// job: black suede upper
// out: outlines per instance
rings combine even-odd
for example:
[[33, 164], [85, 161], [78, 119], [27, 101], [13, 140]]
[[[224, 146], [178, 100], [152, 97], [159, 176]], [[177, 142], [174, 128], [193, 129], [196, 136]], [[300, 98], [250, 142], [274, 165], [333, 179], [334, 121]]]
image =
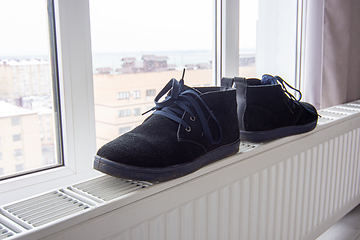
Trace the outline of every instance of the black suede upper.
[[[98, 149], [97, 155], [112, 161], [132, 166], [156, 168], [160, 168], [190, 162], [203, 155], [221, 146], [235, 142], [239, 139], [239, 128], [236, 109], [236, 94], [235, 89], [229, 90], [216, 87], [209, 87], [205, 88], [196, 88], [197, 91], [202, 92], [201, 97], [214, 115], [220, 124], [222, 133], [222, 140], [217, 144], [211, 144], [205, 137], [200, 123], [196, 115], [195, 121], [191, 121], [189, 113], [185, 112], [181, 118], [191, 126], [191, 132], [186, 132], [184, 126], [162, 115], [153, 114], [146, 119], [143, 123], [129, 132], [122, 135]], [[215, 140], [220, 138], [220, 132], [217, 130], [215, 122], [208, 116], [206, 116], [210, 128]]]
[[[241, 117], [245, 131], [265, 131], [288, 126], [303, 125], [317, 120], [318, 116], [315, 108], [310, 104], [302, 102], [298, 103], [289, 98], [285, 93], [280, 84], [265, 85], [261, 83], [261, 81], [257, 79], [248, 79], [246, 87], [246, 105], [244, 113]], [[305, 108], [312, 109], [309, 111]]]

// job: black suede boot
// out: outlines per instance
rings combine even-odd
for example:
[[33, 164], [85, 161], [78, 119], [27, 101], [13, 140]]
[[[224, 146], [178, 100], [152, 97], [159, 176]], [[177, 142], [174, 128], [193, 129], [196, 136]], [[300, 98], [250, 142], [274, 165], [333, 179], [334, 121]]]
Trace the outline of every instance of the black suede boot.
[[[240, 135], [241, 141], [262, 142], [288, 136], [307, 132], [313, 130], [317, 124], [318, 115], [316, 110], [310, 103], [300, 102], [301, 95], [300, 91], [295, 89], [289, 85], [281, 78], [277, 76], [263, 75], [261, 80], [253, 78], [249, 79], [234, 77], [236, 78], [222, 78], [222, 86], [229, 87], [235, 82], [237, 94], [238, 112]], [[298, 100], [286, 90], [285, 84], [292, 89], [298, 92], [300, 96]]]
[[[95, 157], [94, 168], [102, 172], [116, 177], [153, 182], [156, 181], [160, 182], [180, 177], [193, 172], [208, 164], [230, 155], [237, 153], [239, 149], [239, 126], [237, 117], [236, 90], [220, 87], [207, 87], [191, 88], [184, 85], [183, 78], [179, 82], [172, 78], [155, 99], [156, 106], [151, 110], [156, 110], [142, 124], [101, 147]], [[158, 102], [161, 97], [168, 93], [164, 101]]]

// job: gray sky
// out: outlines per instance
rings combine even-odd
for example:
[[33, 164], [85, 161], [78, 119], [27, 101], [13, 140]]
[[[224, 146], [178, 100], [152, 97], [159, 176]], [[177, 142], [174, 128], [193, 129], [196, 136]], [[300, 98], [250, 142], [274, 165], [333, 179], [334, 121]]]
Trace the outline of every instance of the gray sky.
[[[183, 0], [179, 1], [169, 0], [90, 0], [90, 5], [92, 40], [93, 52], [153, 51], [184, 50], [204, 50], [211, 49], [213, 45], [213, 9], [213, 0]], [[48, 46], [46, 11], [46, 0], [0, 0], [0, 51], [0, 55], [23, 54], [46, 54]], [[241, 8], [240, 14], [247, 21], [240, 21], [241, 34], [240, 39], [241, 48], [255, 48], [257, 9], [257, 1], [251, 0], [240, 0]]]
[[46, 9], [46, 1], [42, 0], [0, 0], [0, 55], [23, 54], [35, 54], [40, 53], [45, 55], [48, 50], [47, 20]]
[[[130, 1], [102, 0], [90, 0], [90, 6], [92, 33], [92, 44], [94, 52], [111, 51], [151, 51], [212, 49], [213, 45], [213, 0], [183, 0], [179, 1], [169, 0], [134, 0]], [[241, 48], [255, 48], [256, 34], [257, 4], [257, 0], [240, 0], [240, 4], [241, 8], [240, 13], [244, 21], [240, 21], [240, 27], [242, 30], [240, 37]]]
[[163, 0], [134, 0], [130, 1], [96, 0], [90, 0], [92, 35], [92, 43], [94, 52], [105, 51], [146, 51], [211, 49], [213, 44], [212, 39], [212, 1], [206, 0], [183, 0], [179, 1]]

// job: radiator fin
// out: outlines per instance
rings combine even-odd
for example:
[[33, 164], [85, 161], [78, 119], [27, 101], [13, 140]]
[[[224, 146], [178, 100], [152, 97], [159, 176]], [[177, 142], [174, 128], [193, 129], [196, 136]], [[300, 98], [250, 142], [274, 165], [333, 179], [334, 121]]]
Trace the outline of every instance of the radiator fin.
[[0, 222], [0, 240], [3, 239], [5, 239], [15, 235], [16, 234]]
[[152, 185], [151, 183], [147, 182], [143, 182], [135, 181], [119, 178], [112, 177], [107, 175], [101, 177], [72, 186], [73, 189], [76, 189], [81, 192], [94, 197], [101, 200], [105, 201], [109, 201], [140, 189], [145, 188]]
[[256, 148], [262, 144], [256, 143], [252, 143], [243, 141], [241, 142], [240, 143], [239, 151], [240, 153], [243, 152], [247, 152]]
[[348, 116], [352, 114], [359, 113], [360, 111], [360, 101], [355, 101], [350, 103], [349, 103], [331, 107], [324, 109], [318, 111], [318, 112], [320, 116], [318, 120], [318, 124], [320, 125], [325, 124], [344, 117]]
[[32, 227], [38, 227], [43, 225], [71, 215], [80, 212], [84, 210], [89, 209], [88, 205], [59, 191], [56, 191], [49, 193], [13, 204], [3, 207], [9, 217], [14, 221], [18, 223], [25, 228], [29, 229]]

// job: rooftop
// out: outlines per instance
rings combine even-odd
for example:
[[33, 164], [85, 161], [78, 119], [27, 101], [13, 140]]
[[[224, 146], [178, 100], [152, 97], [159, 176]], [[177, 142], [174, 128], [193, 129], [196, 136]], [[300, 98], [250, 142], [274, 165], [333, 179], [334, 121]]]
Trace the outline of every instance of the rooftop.
[[45, 64], [49, 64], [49, 61], [42, 59], [23, 59], [19, 60], [13, 59], [0, 59], [0, 66], [3, 66], [7, 65], [12, 66], [19, 66], [36, 65]]
[[9, 103], [5, 101], [0, 101], [0, 118], [10, 117], [21, 116], [26, 115], [35, 114], [38, 112], [36, 111], [20, 107], [13, 104]]
[[142, 58], [142, 60], [147, 61], [165, 61], [169, 59], [167, 56], [163, 56], [147, 55], [143, 55]]
[[128, 62], [132, 62], [136, 61], [136, 58], [134, 57], [129, 57], [125, 58], [122, 58], [121, 61]]

